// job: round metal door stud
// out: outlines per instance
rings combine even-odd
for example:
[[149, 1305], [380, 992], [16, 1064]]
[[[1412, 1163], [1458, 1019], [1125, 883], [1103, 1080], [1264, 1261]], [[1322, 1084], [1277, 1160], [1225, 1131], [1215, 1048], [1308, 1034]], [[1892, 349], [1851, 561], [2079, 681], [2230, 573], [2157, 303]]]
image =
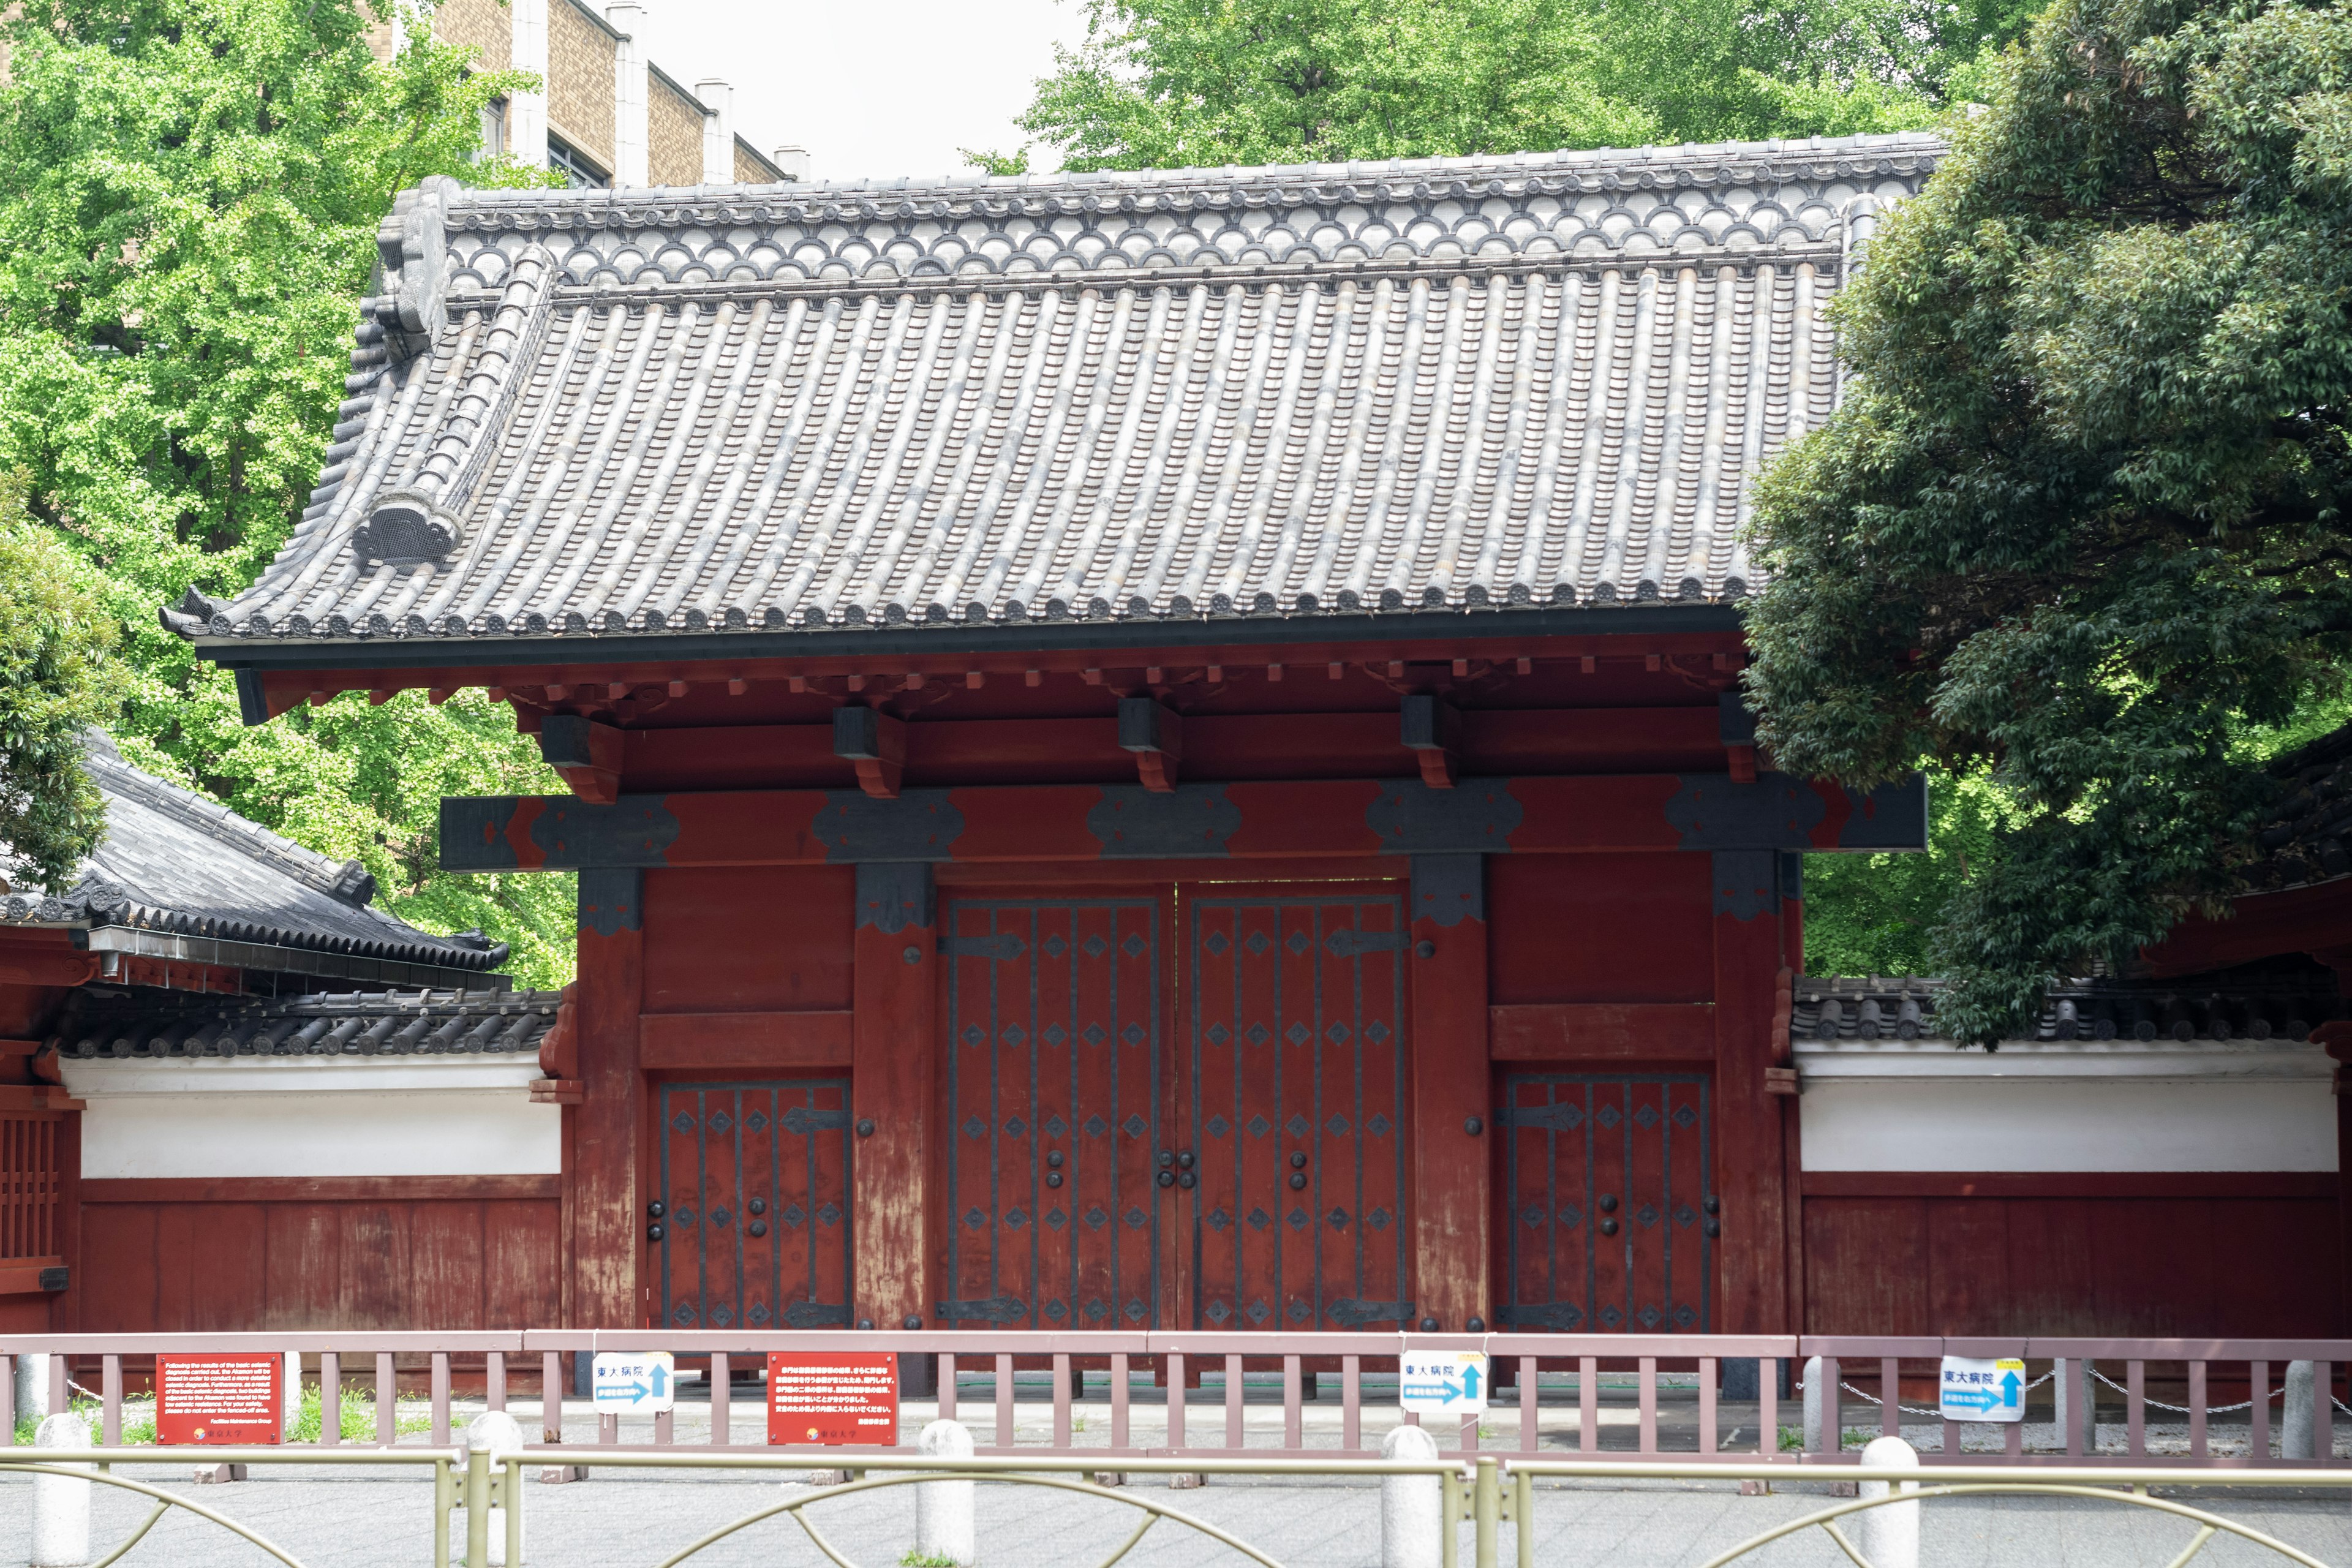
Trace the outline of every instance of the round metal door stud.
[[1063, 1175], [1057, 1171], [1049, 1171], [1045, 1177], [1045, 1184], [1050, 1188], [1058, 1188], [1063, 1185]]
[[1303, 1190], [1307, 1184], [1307, 1178], [1303, 1173], [1294, 1172], [1288, 1178], [1288, 1184], [1294, 1190]]
[[874, 1321], [870, 1319], [859, 1319], [856, 1324], [857, 1330], [869, 1331], [873, 1330], [875, 1326]]
[[746, 1206], [749, 1213], [755, 1216], [763, 1215], [767, 1206], [763, 1198], [754, 1197], [750, 1199]]
[[1433, 1317], [1426, 1317], [1421, 1320], [1419, 1327], [1422, 1332], [1437, 1332], [1440, 1327], [1439, 1321]]
[[657, 1223], [647, 1226], [647, 1237], [650, 1241], [658, 1243], [664, 1239], [665, 1230], [662, 1225]]
[[1597, 1202], [1597, 1207], [1604, 1214], [1613, 1213], [1618, 1206], [1618, 1200], [1615, 1194], [1604, 1194], [1600, 1196]]
[[924, 1327], [924, 1321], [920, 1314], [908, 1314], [902, 1321], [902, 1329], [908, 1331], [919, 1331]]
[[1606, 1237], [1612, 1237], [1619, 1233], [1619, 1224], [1614, 1218], [1604, 1218], [1600, 1224], [1600, 1229], [1601, 1234]]
[[1304, 1169], [1307, 1163], [1307, 1157], [1304, 1152], [1295, 1152], [1289, 1155], [1289, 1165], [1295, 1170]]
[[667, 1211], [665, 1204], [657, 1200], [648, 1204], [647, 1212], [649, 1218], [659, 1219], [665, 1216]]
[[1465, 1120], [1465, 1130], [1466, 1134], [1474, 1137], [1482, 1135], [1484, 1129], [1483, 1118], [1473, 1116]]
[[902, 956], [905, 963], [910, 965], [919, 964], [921, 958], [921, 952], [918, 947], [909, 945], [903, 950]]
[[1045, 1162], [1050, 1169], [1060, 1169], [1065, 1164], [1065, 1154], [1059, 1151], [1048, 1152]]
[[1433, 942], [1427, 941], [1422, 941], [1415, 945], [1414, 952], [1416, 956], [1424, 960], [1433, 958], [1436, 950]]
[[1171, 1152], [1162, 1150], [1158, 1155], [1158, 1165], [1162, 1170], [1171, 1169], [1175, 1163], [1175, 1155]]
[[1187, 1149], [1177, 1155], [1177, 1164], [1181, 1169], [1189, 1171], [1195, 1166], [1195, 1154]]
[[754, 1219], [746, 1226], [748, 1235], [754, 1238], [763, 1237], [767, 1233], [768, 1227], [763, 1219]]
[[1192, 1173], [1188, 1171], [1181, 1173], [1178, 1179], [1179, 1185], [1185, 1189], [1192, 1189], [1196, 1185], [1197, 1176]]
[[1465, 1323], [1466, 1331], [1474, 1333], [1481, 1333], [1486, 1331], [1486, 1323], [1484, 1318], [1471, 1317]]
[[1173, 1185], [1175, 1181], [1175, 1175], [1172, 1170], [1163, 1168], [1158, 1173], [1157, 1179], [1158, 1184], [1163, 1187], [1170, 1187]]
[[856, 1133], [861, 1138], [872, 1136], [876, 1130], [876, 1123], [871, 1118], [858, 1120], [856, 1125]]
[[1705, 1213], [1711, 1215], [1720, 1214], [1720, 1198], [1712, 1194], [1702, 1199], [1702, 1208]]
[[1721, 1225], [1719, 1220], [1711, 1218], [1706, 1221], [1704, 1227], [1704, 1233], [1709, 1238], [1718, 1238], [1721, 1234]]

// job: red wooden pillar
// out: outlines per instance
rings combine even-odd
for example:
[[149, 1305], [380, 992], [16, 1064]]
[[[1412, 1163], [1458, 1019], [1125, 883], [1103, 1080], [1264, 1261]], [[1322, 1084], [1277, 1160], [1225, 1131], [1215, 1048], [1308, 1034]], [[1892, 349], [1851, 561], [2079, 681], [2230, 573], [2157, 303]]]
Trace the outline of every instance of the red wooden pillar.
[[593, 868], [579, 872], [578, 959], [575, 1003], [583, 1102], [569, 1111], [572, 1215], [572, 1310], [575, 1327], [614, 1329], [641, 1327], [647, 1310], [640, 1268], [646, 1225], [638, 1166], [646, 1091], [638, 1063], [638, 1037], [643, 992], [643, 872], [634, 869]]
[[887, 1329], [922, 1329], [927, 1323], [925, 1214], [937, 1031], [938, 945], [932, 868], [923, 863], [862, 863], [857, 867], [853, 984], [853, 1114], [856, 1134], [853, 1157], [854, 1323]]
[[1488, 963], [1483, 855], [1417, 855], [1412, 861], [1412, 992], [1416, 1312], [1413, 1326], [1464, 1332], [1471, 1320], [1490, 1321], [1489, 1170]]
[[1783, 963], [1785, 930], [1780, 892], [1780, 855], [1769, 849], [1713, 851], [1713, 912], [1717, 1043], [1716, 1190], [1720, 1196], [1722, 1234], [1718, 1249], [1722, 1305], [1717, 1332], [1785, 1333], [1790, 1327], [1787, 1291], [1790, 1219], [1783, 1120], [1791, 1098], [1769, 1092], [1778, 974]]

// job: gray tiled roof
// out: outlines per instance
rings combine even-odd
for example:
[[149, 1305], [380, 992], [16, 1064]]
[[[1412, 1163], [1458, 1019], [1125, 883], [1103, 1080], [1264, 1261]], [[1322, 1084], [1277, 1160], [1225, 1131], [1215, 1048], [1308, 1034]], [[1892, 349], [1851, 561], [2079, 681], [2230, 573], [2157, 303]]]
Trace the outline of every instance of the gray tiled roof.
[[[2346, 1009], [2326, 976], [2218, 975], [2198, 982], [2079, 978], [2052, 986], [2034, 1034], [2017, 1037], [2043, 1039], [2305, 1040], [2314, 1026], [2332, 1020]], [[1943, 1038], [1935, 1010], [1944, 981], [1922, 977], [1820, 978], [1801, 976], [1793, 983], [1791, 1032], [1796, 1040]]]
[[24, 891], [0, 892], [0, 924], [116, 927], [465, 970], [489, 971], [505, 963], [509, 948], [472, 931], [447, 938], [422, 931], [373, 906], [375, 881], [357, 861], [337, 862], [247, 821], [217, 803], [155, 778], [126, 763], [104, 736], [94, 732], [85, 766], [106, 799], [106, 835], [61, 898]]
[[228, 999], [151, 991], [86, 991], [77, 993], [50, 1043], [66, 1058], [185, 1058], [246, 1056], [354, 1056], [535, 1052], [557, 1016], [562, 992], [436, 991], [310, 994], [289, 999]]
[[1836, 392], [1832, 342], [1822, 312], [1877, 213], [1923, 183], [1941, 144], [1914, 135], [1361, 164], [835, 185], [467, 193], [445, 181], [406, 195], [382, 234], [386, 292], [368, 302], [341, 418], [312, 503], [279, 559], [233, 605], [191, 600], [165, 619], [196, 637], [490, 637], [1060, 619], [1132, 621], [1738, 598], [1753, 574], [1738, 534], [1755, 468], [1829, 412]]

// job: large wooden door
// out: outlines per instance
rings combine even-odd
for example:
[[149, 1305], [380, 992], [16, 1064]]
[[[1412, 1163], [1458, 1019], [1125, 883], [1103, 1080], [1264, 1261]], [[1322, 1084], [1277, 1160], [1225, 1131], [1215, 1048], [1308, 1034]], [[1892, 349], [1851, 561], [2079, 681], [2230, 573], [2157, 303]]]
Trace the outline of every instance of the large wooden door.
[[948, 905], [946, 947], [950, 967], [947, 1011], [945, 1295], [935, 1317], [946, 1328], [1135, 1329], [1160, 1327], [1161, 1210], [1153, 1179], [1161, 1124], [1160, 900], [1142, 898], [951, 900]]
[[679, 1329], [847, 1326], [850, 1320], [849, 1099], [846, 1080], [660, 1084], [656, 1095], [659, 1158], [653, 1224], [661, 1229], [656, 1249], [662, 1323]]
[[1190, 1250], [1187, 1326], [1199, 1329], [1289, 1331], [1410, 1326], [1405, 1163], [1404, 916], [1402, 898], [1385, 889], [1248, 893], [1186, 893], [1183, 1121], [1197, 1184], [1182, 1190]]
[[1503, 1327], [1564, 1331], [1708, 1332], [1713, 1329], [1713, 1279], [1720, 1205], [1711, 1186], [1709, 1080], [1697, 1074], [1515, 1073], [1504, 1075], [1500, 1127], [1504, 1166], [1507, 1303], [1498, 1313]]

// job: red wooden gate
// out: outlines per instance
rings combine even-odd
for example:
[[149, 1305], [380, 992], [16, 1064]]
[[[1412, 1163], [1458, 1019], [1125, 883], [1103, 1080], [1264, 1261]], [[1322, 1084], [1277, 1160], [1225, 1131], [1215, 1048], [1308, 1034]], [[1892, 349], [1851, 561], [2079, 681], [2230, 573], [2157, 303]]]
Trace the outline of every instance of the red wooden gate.
[[1203, 897], [1191, 903], [1186, 993], [1190, 1147], [1177, 1153], [1181, 1178], [1198, 1176], [1191, 1194], [1191, 1328], [1273, 1331], [1409, 1324], [1404, 1159], [1403, 910], [1393, 893], [1354, 892]]
[[948, 1012], [947, 1291], [936, 1316], [947, 1327], [1139, 1329], [1160, 1326], [1160, 1208], [1152, 1174], [1160, 1131], [1160, 1009], [1158, 977], [1160, 900], [1150, 898], [971, 900], [950, 902], [946, 947], [952, 965]]
[[658, 1089], [659, 1169], [656, 1194], [649, 1208], [649, 1229], [657, 1239], [662, 1323], [680, 1329], [846, 1326], [850, 1321], [849, 1095], [845, 1080], [663, 1084]]
[[1501, 1325], [1523, 1331], [1711, 1332], [1715, 1239], [1719, 1234], [1719, 1204], [1711, 1187], [1709, 1081], [1702, 1074], [1506, 1074], [1501, 1113], [1505, 1168], [1507, 1303], [1497, 1311]]

